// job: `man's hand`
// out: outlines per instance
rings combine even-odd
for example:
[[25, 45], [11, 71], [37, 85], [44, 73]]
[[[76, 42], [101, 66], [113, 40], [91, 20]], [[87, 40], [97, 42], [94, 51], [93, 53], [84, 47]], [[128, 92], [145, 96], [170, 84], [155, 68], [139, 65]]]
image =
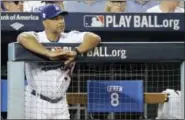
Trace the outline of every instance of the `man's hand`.
[[61, 47], [54, 47], [56, 48], [52, 48], [51, 51], [48, 52], [47, 57], [51, 60], [64, 60], [66, 65], [67, 65], [74, 61], [77, 55], [76, 51], [63, 50]]
[[61, 60], [62, 58], [65, 59], [63, 58], [67, 59], [64, 57], [68, 55], [66, 54], [70, 51], [64, 50], [61, 48], [53, 48], [50, 52], [49, 50], [46, 56], [51, 60]]
[[75, 60], [75, 59], [77, 55], [76, 51], [71, 51], [67, 52], [66, 56], [67, 54], [67, 59], [64, 64], [67, 65], [68, 65]]
[[65, 62], [64, 63], [65, 65], [69, 65], [70, 63], [74, 61], [77, 55], [77, 52], [75, 51], [64, 50], [60, 47], [55, 47], [57, 48], [50, 49], [52, 50], [47, 53], [47, 57], [51, 60], [64, 60]]

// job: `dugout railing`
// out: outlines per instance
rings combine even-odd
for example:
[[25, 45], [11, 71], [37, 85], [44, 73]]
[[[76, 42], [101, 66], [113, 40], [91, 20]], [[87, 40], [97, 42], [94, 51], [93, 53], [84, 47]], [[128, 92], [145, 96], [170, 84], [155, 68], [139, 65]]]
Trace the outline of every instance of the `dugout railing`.
[[[67, 99], [70, 106], [70, 110], [77, 110], [71, 115], [75, 119], [87, 119], [91, 116], [99, 118], [102, 116], [101, 113], [88, 114], [87, 109], [88, 100], [86, 88], [87, 88], [86, 80], [90, 79], [107, 80], [122, 80], [143, 79], [144, 83], [144, 93], [143, 93], [145, 105], [144, 106], [144, 112], [142, 115], [148, 118], [151, 116], [157, 116], [152, 112], [156, 112], [150, 104], [158, 104], [163, 103], [168, 100], [168, 95], [160, 92], [168, 88], [176, 89], [180, 89], [182, 93], [181, 100], [184, 105], [184, 71], [185, 66], [184, 49], [184, 42], [159, 42], [161, 43], [153, 42], [125, 42], [121, 43], [101, 43], [101, 45], [93, 50], [93, 52], [89, 53], [83, 55], [78, 57], [76, 68], [75, 68], [72, 82], [67, 94]], [[49, 62], [48, 60], [31, 52], [30, 52], [17, 43], [10, 43], [8, 50], [8, 93], [8, 119], [20, 119], [24, 118], [24, 84], [25, 80], [24, 67], [24, 61], [37, 62], [45, 61]], [[110, 112], [107, 116], [111, 119], [124, 119], [122, 118], [132, 119], [132, 113], [127, 114]], [[62, 46], [63, 48], [70, 49], [76, 46], [76, 44], [66, 44], [53, 43], [49, 44], [43, 44], [49, 49], [58, 46]], [[184, 114], [184, 106], [183, 104], [181, 110]], [[107, 55], [105, 55], [105, 50]]]

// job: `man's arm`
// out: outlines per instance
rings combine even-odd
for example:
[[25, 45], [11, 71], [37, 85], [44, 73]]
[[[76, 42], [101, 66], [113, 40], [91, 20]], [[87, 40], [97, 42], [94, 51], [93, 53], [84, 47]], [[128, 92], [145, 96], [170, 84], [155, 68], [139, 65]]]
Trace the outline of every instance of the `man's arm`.
[[19, 34], [17, 38], [17, 42], [24, 46], [25, 48], [31, 51], [40, 55], [46, 56], [47, 57], [51, 59], [58, 56], [66, 54], [64, 53], [66, 52], [58, 51], [51, 51], [46, 48], [40, 43], [38, 41], [36, 38], [36, 37], [29, 33], [24, 32], [20, 34]]
[[[101, 42], [101, 38], [97, 35], [93, 33], [89, 32], [88, 32], [86, 33], [85, 33], [83, 37], [83, 41], [77, 48], [78, 54], [79, 53], [83, 53], [87, 52], [95, 47]], [[68, 60], [64, 62], [66, 63], [64, 64], [68, 64], [75, 60], [77, 53], [77, 52], [73, 51], [67, 54], [68, 56]]]
[[84, 53], [92, 49], [98, 45], [101, 41], [101, 40], [100, 36], [97, 35], [93, 33], [89, 32], [88, 32], [84, 34], [83, 41], [77, 48], [80, 53]]

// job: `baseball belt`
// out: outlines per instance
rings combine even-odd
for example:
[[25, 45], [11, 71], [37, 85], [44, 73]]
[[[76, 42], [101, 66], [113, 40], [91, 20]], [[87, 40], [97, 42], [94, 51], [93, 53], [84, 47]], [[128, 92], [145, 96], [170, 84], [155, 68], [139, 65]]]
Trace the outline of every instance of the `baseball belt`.
[[31, 94], [35, 96], [38, 95], [41, 99], [51, 103], [56, 103], [60, 101], [63, 97], [60, 97], [55, 99], [51, 99], [48, 97], [41, 94], [37, 94], [36, 90], [32, 90]]

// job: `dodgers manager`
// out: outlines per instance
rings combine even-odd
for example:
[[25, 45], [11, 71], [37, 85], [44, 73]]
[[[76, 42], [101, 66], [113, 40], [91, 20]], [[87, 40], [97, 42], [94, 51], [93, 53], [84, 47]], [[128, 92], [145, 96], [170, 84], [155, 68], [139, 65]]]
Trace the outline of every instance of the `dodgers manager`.
[[[62, 11], [60, 7], [56, 5], [48, 5], [43, 8], [41, 12], [41, 16], [43, 20], [44, 31], [40, 32], [36, 32], [32, 31], [20, 33], [17, 38], [17, 42], [27, 49], [37, 54], [47, 57], [51, 60], [59, 60], [65, 58], [65, 64], [62, 64], [62, 60], [56, 63], [50, 62], [45, 63], [43, 62], [25, 62], [25, 70], [26, 78], [28, 83], [25, 89], [25, 119], [70, 119], [70, 116], [68, 108], [68, 104], [66, 98], [66, 92], [69, 86], [71, 79], [71, 74], [73, 70], [75, 63], [75, 58], [80, 54], [88, 51], [92, 49], [98, 45], [101, 40], [100, 36], [96, 35], [95, 33], [89, 32], [85, 32], [73, 31], [66, 33], [64, 32], [65, 28], [65, 22], [64, 17], [69, 13], [66, 11]], [[81, 43], [77, 46], [71, 51], [65, 50], [61, 48], [58, 48], [50, 50], [45, 48], [41, 43], [54, 43], [52, 42], [59, 43]]]

